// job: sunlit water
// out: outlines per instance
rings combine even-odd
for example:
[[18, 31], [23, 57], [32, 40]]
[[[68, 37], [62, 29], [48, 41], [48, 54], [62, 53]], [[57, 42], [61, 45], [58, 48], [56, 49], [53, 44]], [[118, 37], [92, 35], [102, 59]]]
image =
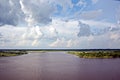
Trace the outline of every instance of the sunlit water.
[[65, 52], [49, 52], [45, 53], [30, 53], [26, 55], [11, 57], [0, 57], [0, 80], [120, 80], [120, 59], [87, 59], [79, 58], [75, 56], [70, 54], [66, 54]]

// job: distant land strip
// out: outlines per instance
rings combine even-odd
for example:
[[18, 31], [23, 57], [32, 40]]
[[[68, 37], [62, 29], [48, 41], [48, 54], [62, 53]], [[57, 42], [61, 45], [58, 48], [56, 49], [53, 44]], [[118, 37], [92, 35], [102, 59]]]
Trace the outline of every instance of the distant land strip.
[[0, 49], [0, 51], [120, 51], [120, 49]]

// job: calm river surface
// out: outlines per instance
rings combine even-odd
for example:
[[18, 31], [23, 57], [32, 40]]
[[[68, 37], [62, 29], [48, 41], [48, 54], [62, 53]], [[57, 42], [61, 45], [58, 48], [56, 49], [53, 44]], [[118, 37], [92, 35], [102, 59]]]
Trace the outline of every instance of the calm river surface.
[[66, 54], [65, 52], [50, 52], [42, 53], [36, 52], [32, 52], [26, 55], [11, 57], [0, 57], [0, 80], [120, 80], [120, 59], [87, 59], [79, 58], [75, 56], [70, 54]]

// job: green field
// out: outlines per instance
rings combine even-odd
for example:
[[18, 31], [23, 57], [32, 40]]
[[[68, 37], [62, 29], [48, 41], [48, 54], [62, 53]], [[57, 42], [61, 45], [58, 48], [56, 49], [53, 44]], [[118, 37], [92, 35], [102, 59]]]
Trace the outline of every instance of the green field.
[[72, 54], [79, 56], [81, 58], [120, 58], [120, 51], [70, 51], [67, 53]]
[[26, 54], [28, 53], [25, 51], [0, 51], [0, 57], [4, 57], [15, 56]]

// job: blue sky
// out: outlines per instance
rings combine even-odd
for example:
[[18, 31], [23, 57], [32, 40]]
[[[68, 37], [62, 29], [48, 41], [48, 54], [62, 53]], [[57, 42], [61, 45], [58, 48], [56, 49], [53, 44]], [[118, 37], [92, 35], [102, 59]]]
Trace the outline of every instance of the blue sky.
[[0, 48], [21, 48], [28, 48], [37, 49], [35, 48], [41, 49], [46, 48], [53, 48], [53, 49], [57, 48], [80, 49], [90, 49], [101, 48], [105, 49], [112, 48], [120, 48], [120, 18], [120, 1], [118, 0], [29, 0], [29, 2], [25, 0], [0, 0]]

